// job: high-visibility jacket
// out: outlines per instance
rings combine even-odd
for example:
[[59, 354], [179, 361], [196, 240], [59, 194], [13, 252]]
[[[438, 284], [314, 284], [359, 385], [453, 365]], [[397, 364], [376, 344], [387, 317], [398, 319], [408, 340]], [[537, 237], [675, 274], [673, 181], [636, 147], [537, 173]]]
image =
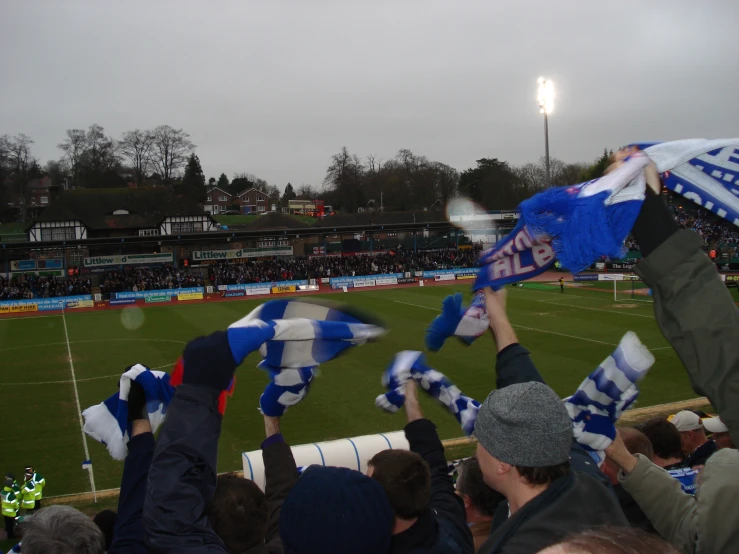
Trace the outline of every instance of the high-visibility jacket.
[[36, 500], [35, 495], [36, 483], [32, 481], [26, 481], [23, 486], [21, 492], [21, 507], [28, 510], [34, 509]]
[[43, 496], [42, 491], [45, 486], [46, 482], [44, 477], [38, 473], [35, 472], [31, 479], [35, 484], [35, 489], [34, 493], [35, 497], [35, 500], [42, 500]]
[[0, 494], [1, 510], [3, 516], [8, 517], [15, 518], [20, 507], [20, 502], [18, 497], [11, 488], [6, 486]]

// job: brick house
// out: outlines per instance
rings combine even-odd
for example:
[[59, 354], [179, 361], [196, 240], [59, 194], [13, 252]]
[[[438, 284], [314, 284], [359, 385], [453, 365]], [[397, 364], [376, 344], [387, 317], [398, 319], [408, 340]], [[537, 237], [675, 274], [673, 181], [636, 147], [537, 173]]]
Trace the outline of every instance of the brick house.
[[264, 213], [269, 211], [269, 198], [265, 193], [253, 188], [242, 191], [242, 192], [238, 194], [238, 200], [241, 207], [241, 213], [245, 214], [250, 213]]
[[206, 201], [204, 204], [204, 210], [213, 215], [217, 215], [230, 210], [235, 202], [235, 198], [228, 192], [216, 187], [207, 188], [206, 195]]

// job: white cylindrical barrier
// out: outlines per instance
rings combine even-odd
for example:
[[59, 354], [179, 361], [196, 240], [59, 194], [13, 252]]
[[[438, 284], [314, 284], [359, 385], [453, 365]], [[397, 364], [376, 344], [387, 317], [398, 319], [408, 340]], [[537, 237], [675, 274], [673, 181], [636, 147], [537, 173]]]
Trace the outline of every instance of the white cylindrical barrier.
[[[350, 468], [365, 473], [367, 469], [367, 463], [374, 455], [383, 450], [390, 449], [410, 449], [403, 430], [394, 432], [384, 433], [295, 446], [291, 447], [292, 452], [298, 467], [305, 467], [311, 465], [333, 466]], [[253, 480], [263, 491], [265, 486], [264, 464], [261, 450], [242, 453], [244, 477]]]

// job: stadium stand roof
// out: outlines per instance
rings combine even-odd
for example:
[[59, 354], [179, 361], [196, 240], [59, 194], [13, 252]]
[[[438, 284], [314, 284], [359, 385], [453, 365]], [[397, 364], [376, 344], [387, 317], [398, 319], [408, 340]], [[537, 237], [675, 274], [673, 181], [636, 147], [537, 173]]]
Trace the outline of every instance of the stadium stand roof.
[[203, 207], [177, 196], [169, 188], [110, 188], [108, 189], [79, 189], [62, 193], [34, 222], [45, 222], [79, 220], [90, 230], [137, 229], [155, 227], [167, 216], [204, 215]]

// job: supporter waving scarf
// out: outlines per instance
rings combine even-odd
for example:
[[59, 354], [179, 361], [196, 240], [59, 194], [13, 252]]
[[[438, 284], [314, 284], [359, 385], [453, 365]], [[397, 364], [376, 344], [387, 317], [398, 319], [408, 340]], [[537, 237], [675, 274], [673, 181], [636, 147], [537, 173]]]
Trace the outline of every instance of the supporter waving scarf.
[[[367, 316], [338, 305], [297, 300], [278, 300], [265, 303], [227, 329], [230, 352], [238, 366], [252, 351], [259, 350], [264, 360], [257, 366], [269, 373], [270, 381], [260, 399], [260, 409], [267, 415], [278, 416], [306, 395], [317, 365], [332, 359], [351, 347], [380, 337], [386, 330]], [[100, 404], [86, 409], [82, 414], [85, 420], [84, 431], [93, 438], [107, 445], [109, 452], [114, 459], [125, 460], [131, 427], [128, 417], [128, 398], [131, 380], [141, 384], [145, 392], [150, 423], [155, 433], [163, 419], [175, 388], [182, 382], [183, 362], [179, 359], [171, 375], [158, 371], [152, 371], [142, 364], [137, 364], [127, 369], [120, 379], [119, 391]], [[222, 415], [225, 411], [227, 398], [234, 392], [235, 378], [227, 390], [223, 391], [219, 399], [219, 410]]]
[[[603, 450], [609, 446], [616, 433], [615, 424], [622, 414], [635, 400], [639, 392], [638, 385], [654, 362], [654, 358], [633, 332], [628, 332], [621, 340], [615, 351], [583, 381], [575, 393], [563, 401], [573, 423], [573, 434], [578, 443], [600, 464], [603, 460]], [[376, 406], [390, 412], [397, 412], [405, 402], [405, 383], [411, 379], [416, 380], [426, 392], [443, 404], [456, 418], [466, 435], [472, 434], [480, 403], [464, 394], [443, 374], [427, 366], [422, 352], [404, 351], [397, 354], [382, 376], [382, 384], [389, 391], [376, 397]]]

